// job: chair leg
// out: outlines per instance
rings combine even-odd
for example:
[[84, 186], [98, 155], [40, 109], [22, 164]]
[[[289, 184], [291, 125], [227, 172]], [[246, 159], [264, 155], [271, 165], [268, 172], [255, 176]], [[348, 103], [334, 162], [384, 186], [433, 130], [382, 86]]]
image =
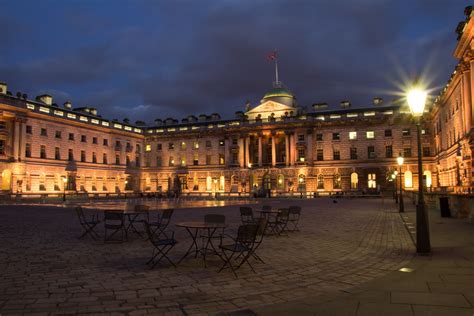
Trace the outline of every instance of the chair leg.
[[227, 266], [229, 266], [233, 273], [236, 278], [237, 278], [237, 275], [233, 266], [231, 262], [231, 260], [234, 254], [234, 252], [232, 253], [230, 257], [226, 254], [225, 250], [221, 251], [223, 252], [225, 259], [225, 261], [223, 265], [218, 272], [220, 272]]

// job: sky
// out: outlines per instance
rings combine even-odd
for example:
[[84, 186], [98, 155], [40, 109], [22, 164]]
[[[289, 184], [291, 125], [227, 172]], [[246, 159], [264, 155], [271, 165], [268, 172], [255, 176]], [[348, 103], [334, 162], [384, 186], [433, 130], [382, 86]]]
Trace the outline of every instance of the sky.
[[374, 96], [382, 97], [388, 102], [398, 96], [406, 83], [418, 76], [425, 77], [433, 96], [446, 84], [457, 62], [452, 54], [457, 42], [455, 28], [464, 18], [464, 7], [472, 3], [459, 0], [287, 0], [219, 0], [130, 1], [120, 0], [0, 0], [0, 81], [7, 82], [9, 91], [27, 93], [30, 99], [44, 93], [52, 94], [54, 103], [61, 105], [67, 100], [72, 101], [74, 107], [95, 106], [102, 116], [109, 119], [127, 118], [152, 123], [154, 119], [172, 117], [178, 119], [191, 115], [218, 113], [224, 118], [233, 118], [235, 112], [244, 110], [247, 100], [253, 106], [258, 105], [263, 95], [271, 89], [274, 78], [274, 65], [264, 57], [271, 51], [277, 50], [280, 79], [294, 94], [301, 106], [310, 108], [313, 103], [326, 102], [335, 109], [341, 100], [349, 100], [354, 107], [370, 106]]

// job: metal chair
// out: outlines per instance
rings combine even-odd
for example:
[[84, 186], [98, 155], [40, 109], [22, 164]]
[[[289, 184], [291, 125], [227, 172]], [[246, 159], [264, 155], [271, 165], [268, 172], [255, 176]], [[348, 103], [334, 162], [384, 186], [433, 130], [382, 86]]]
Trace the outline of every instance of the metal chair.
[[84, 211], [82, 207], [79, 206], [75, 208], [76, 213], [79, 219], [79, 222], [84, 231], [82, 235], [77, 238], [81, 239], [87, 235], [88, 235], [94, 240], [98, 239], [99, 237], [98, 233], [95, 231], [95, 227], [101, 222], [98, 218], [98, 214], [93, 214], [90, 219], [87, 219], [84, 213]]
[[169, 232], [168, 231], [166, 235], [163, 230], [156, 234], [152, 232], [151, 227], [147, 221], [144, 222], [145, 229], [148, 239], [153, 246], [153, 250], [151, 258], [146, 262], [147, 265], [151, 265], [151, 268], [154, 268], [163, 258], [167, 260], [172, 266], [177, 267], [168, 256], [168, 252], [178, 243], [174, 236], [174, 232]]
[[158, 218], [156, 222], [148, 222], [152, 233], [155, 234], [159, 234], [164, 233], [164, 232], [168, 226], [171, 221], [172, 216], [174, 212], [174, 209], [164, 209], [160, 217], [158, 214]]
[[240, 207], [240, 214], [242, 222], [242, 224], [255, 224], [257, 223], [257, 219], [254, 216], [253, 211], [251, 207], [246, 207], [242, 206], [244, 207]]
[[268, 226], [274, 234], [281, 235], [286, 229], [288, 224], [289, 218], [289, 209], [287, 208], [281, 208], [275, 219], [275, 221], [268, 222]]
[[[122, 242], [128, 238], [124, 222], [125, 217], [123, 212], [113, 211], [104, 211], [104, 225], [105, 231], [104, 238], [104, 242]], [[120, 239], [113, 239], [113, 237], [118, 234], [120, 237]], [[113, 231], [109, 236], [107, 233], [108, 231]]]
[[271, 211], [272, 210], [272, 206], [268, 205], [263, 205], [262, 208], [263, 211]]
[[289, 216], [288, 220], [287, 231], [293, 232], [294, 231], [300, 231], [298, 226], [301, 213], [301, 207], [299, 206], [290, 206], [289, 209]]
[[[234, 242], [230, 244], [223, 244], [221, 238], [221, 243], [219, 247], [222, 251], [222, 255], [221, 257], [224, 262], [223, 266], [220, 268], [219, 272], [226, 268], [230, 268], [237, 279], [236, 270], [240, 268], [244, 263], [248, 264], [255, 274], [255, 270], [248, 260], [251, 255], [256, 243], [255, 243], [257, 234], [259, 227], [253, 224], [248, 224], [239, 226], [236, 238], [229, 236]], [[233, 263], [233, 260], [236, 255], [235, 259], [240, 261], [238, 264]], [[238, 258], [242, 258], [241, 260]]]
[[150, 206], [138, 204], [134, 206], [134, 212], [136, 213], [125, 213], [128, 219], [128, 224], [126, 229], [127, 233], [131, 230], [135, 233], [141, 237], [142, 237], [142, 233], [138, 230], [136, 225], [134, 224], [140, 224], [144, 222], [145, 221], [149, 221], [149, 213], [148, 213]]

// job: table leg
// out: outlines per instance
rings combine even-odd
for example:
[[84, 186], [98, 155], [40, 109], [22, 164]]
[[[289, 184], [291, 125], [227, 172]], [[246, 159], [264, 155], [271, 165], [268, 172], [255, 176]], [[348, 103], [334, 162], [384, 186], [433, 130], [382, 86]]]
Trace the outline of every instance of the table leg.
[[190, 246], [185, 254], [178, 262], [179, 265], [183, 259], [184, 260], [191, 252], [194, 247], [195, 256], [197, 259], [197, 254], [199, 251], [199, 250], [196, 239], [197, 239], [198, 229], [195, 229], [195, 230], [194, 234], [187, 226], [186, 229], [190, 235], [192, 239], [192, 242]]

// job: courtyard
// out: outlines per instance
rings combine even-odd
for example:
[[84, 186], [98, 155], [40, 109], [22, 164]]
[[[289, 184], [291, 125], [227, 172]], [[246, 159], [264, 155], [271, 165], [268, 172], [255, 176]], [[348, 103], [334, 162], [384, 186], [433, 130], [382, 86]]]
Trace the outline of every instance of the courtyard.
[[[337, 199], [322, 198], [309, 200], [273, 200], [250, 203], [253, 209], [258, 211], [264, 203], [276, 208], [298, 205], [302, 207], [300, 232], [293, 232], [286, 236], [266, 236], [257, 252], [266, 264], [254, 262], [255, 274], [246, 265], [237, 271], [238, 279], [228, 270], [217, 272], [223, 262], [218, 256], [208, 257], [208, 266], [204, 267], [201, 259], [186, 259], [176, 268], [164, 262], [152, 269], [145, 265], [151, 254], [152, 248], [149, 242], [132, 235], [129, 241], [119, 244], [108, 244], [90, 239], [77, 239], [81, 232], [76, 214], [72, 207], [45, 205], [13, 205], [0, 207], [0, 238], [2, 245], [0, 256], [0, 314], [37, 313], [52, 314], [103, 313], [196, 315], [243, 310], [300, 300], [305, 298], [346, 292], [355, 287], [399, 269], [411, 261], [415, 252], [412, 240], [392, 202], [379, 199]], [[215, 207], [206, 207], [196, 204], [175, 210], [170, 228], [174, 230], [178, 244], [169, 254], [176, 263], [192, 241], [185, 230], [175, 226], [176, 222], [187, 220], [201, 220], [205, 214], [214, 213], [225, 215], [229, 234], [234, 235], [240, 222], [239, 205], [226, 205]]]

